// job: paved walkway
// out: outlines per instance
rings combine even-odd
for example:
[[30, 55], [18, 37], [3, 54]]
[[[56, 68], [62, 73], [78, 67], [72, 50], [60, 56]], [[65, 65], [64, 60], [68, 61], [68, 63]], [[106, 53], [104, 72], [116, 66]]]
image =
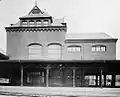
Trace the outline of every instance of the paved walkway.
[[[11, 97], [14, 96], [18, 96], [16, 97], [21, 96], [21, 97], [24, 96], [49, 96], [47, 95], [51, 96], [55, 96], [53, 97], [58, 96], [56, 97], [61, 96], [59, 97], [64, 96], [74, 96], [87, 97], [85, 96], [94, 97], [102, 96], [106, 97], [105, 96], [109, 97], [107, 96], [112, 97], [120, 97], [120, 88], [89, 88], [81, 87], [77, 88], [67, 87], [28, 87], [12, 86], [0, 86], [0, 94], [3, 95], [3, 94], [6, 95], [11, 95]], [[0, 97], [2, 97], [1, 95]]]

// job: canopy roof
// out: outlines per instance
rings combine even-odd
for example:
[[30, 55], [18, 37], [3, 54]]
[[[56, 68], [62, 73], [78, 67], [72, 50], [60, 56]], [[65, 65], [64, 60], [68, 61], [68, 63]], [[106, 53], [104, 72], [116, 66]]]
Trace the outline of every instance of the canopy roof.
[[8, 55], [2, 50], [0, 48], [0, 60], [5, 60], [9, 59]]

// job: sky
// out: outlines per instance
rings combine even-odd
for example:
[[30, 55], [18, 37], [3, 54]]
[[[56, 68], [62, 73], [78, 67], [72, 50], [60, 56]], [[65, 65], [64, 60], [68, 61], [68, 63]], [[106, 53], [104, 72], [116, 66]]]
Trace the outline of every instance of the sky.
[[19, 17], [27, 15], [29, 12], [34, 6], [36, 1], [39, 8], [44, 11], [45, 10], [52, 16], [55, 18], [61, 18], [65, 17], [65, 20], [67, 23], [68, 28], [67, 33], [93, 33], [104, 32], [115, 38], [118, 38], [116, 52], [116, 58], [119, 59], [120, 59], [120, 17], [120, 0], [0, 0], [0, 49], [4, 50], [6, 53], [6, 34], [5, 27], [10, 25], [11, 24], [16, 24], [19, 19]]

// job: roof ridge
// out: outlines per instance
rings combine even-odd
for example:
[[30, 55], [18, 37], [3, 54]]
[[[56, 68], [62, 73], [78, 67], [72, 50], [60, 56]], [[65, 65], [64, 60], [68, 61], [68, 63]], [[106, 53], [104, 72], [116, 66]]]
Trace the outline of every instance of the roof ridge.
[[84, 32], [80, 33], [76, 32], [78, 33], [75, 32], [73, 33], [66, 33], [69, 34], [98, 34], [102, 33], [107, 34], [104, 32]]

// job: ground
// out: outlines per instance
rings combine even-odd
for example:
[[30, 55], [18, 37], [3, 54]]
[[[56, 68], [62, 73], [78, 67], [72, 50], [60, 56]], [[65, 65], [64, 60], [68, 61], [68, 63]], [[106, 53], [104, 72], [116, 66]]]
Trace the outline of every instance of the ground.
[[32, 97], [30, 96], [34, 97], [35, 96], [40, 97], [38, 96], [43, 97], [48, 96], [57, 97], [55, 96], [59, 97], [57, 96], [61, 97], [70, 96], [68, 97], [73, 96], [84, 97], [88, 96], [86, 97], [106, 97], [104, 96], [109, 97], [120, 97], [120, 88], [90, 88], [86, 87], [88, 88], [82, 87], [77, 88], [69, 87], [28, 87], [12, 86], [0, 86], [0, 92], [1, 96], [0, 97], [6, 97], [7, 95], [11, 95], [8, 97]]

